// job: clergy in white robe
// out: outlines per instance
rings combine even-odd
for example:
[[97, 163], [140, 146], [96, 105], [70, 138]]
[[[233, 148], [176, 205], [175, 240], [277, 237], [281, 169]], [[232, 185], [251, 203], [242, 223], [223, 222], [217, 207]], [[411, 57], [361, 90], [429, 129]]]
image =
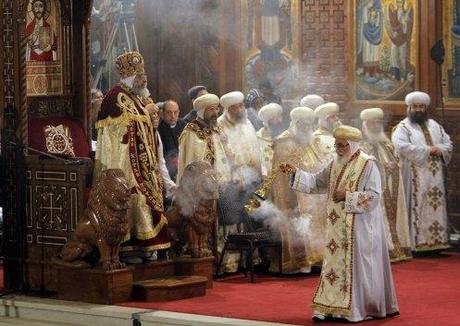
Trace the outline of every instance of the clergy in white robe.
[[[220, 205], [222, 215], [219, 221], [219, 233], [218, 250], [221, 251], [224, 245], [224, 234], [235, 233], [239, 230], [243, 230], [246, 225], [247, 218], [244, 206], [258, 186], [261, 179], [261, 153], [259, 144], [254, 127], [248, 119], [246, 109], [244, 105], [244, 96], [241, 92], [236, 91], [225, 94], [221, 97], [220, 103], [225, 112], [218, 119], [218, 125], [223, 134], [232, 153], [232, 159], [230, 163], [232, 174], [230, 182], [221, 194]], [[223, 260], [223, 266], [222, 271], [227, 272], [236, 272], [240, 259], [239, 253], [235, 252], [227, 252]]]
[[384, 131], [383, 123], [384, 113], [380, 108], [370, 108], [362, 111], [360, 115], [362, 122], [362, 130], [365, 138], [361, 146], [363, 151], [368, 154], [374, 156], [381, 175], [382, 185], [382, 207], [384, 218], [386, 237], [391, 261], [393, 262], [410, 259], [412, 257], [409, 231], [409, 226], [407, 209], [402, 178], [400, 174], [399, 159], [395, 153], [393, 144]]
[[333, 132], [335, 128], [341, 125], [338, 114], [339, 114], [339, 106], [335, 103], [329, 102], [318, 106], [315, 110], [315, 115], [318, 120], [318, 128], [314, 133], [314, 137], [318, 139], [322, 152], [329, 153], [334, 153], [334, 141]]
[[397, 153], [402, 161], [402, 173], [408, 210], [412, 249], [416, 251], [430, 251], [449, 248], [447, 226], [446, 191], [444, 181], [444, 171], [450, 161], [453, 148], [451, 140], [442, 126], [432, 119], [428, 119], [427, 109], [430, 103], [430, 98], [428, 94], [421, 92], [412, 92], [406, 96], [406, 100], [408, 117], [399, 123], [394, 129], [392, 139]]
[[247, 112], [244, 103], [244, 95], [240, 92], [236, 91], [225, 94], [221, 97], [220, 102], [225, 112], [218, 118], [217, 123], [222, 132], [226, 137], [228, 145], [232, 149], [233, 157], [231, 162], [233, 173], [233, 179], [239, 178], [238, 171], [241, 167], [251, 167], [256, 173], [260, 173], [261, 167], [261, 156], [260, 147], [257, 139], [256, 132], [252, 124], [247, 117]]
[[288, 164], [282, 165], [282, 170], [291, 174], [291, 186], [297, 191], [310, 192], [319, 187], [327, 187], [328, 194], [326, 232], [326, 247], [319, 284], [313, 299], [314, 319], [324, 320], [326, 317], [341, 318], [354, 322], [370, 319], [374, 317], [381, 318], [398, 313], [399, 309], [396, 298], [384, 229], [383, 216], [380, 203], [382, 193], [380, 175], [375, 159], [359, 150], [359, 143], [362, 139], [362, 134], [358, 129], [347, 126], [339, 126], [334, 132], [337, 156], [329, 166], [315, 175], [295, 168]]
[[272, 168], [273, 150], [273, 142], [275, 137], [279, 135], [282, 130], [283, 118], [283, 109], [279, 104], [275, 103], [271, 103], [264, 106], [259, 110], [258, 115], [263, 123], [263, 127], [256, 132], [256, 134], [259, 144], [262, 156], [261, 169], [262, 176], [265, 177], [270, 173]]
[[[305, 194], [293, 191], [290, 187], [288, 177], [275, 169], [271, 173], [275, 176], [271, 192], [274, 205], [282, 212], [278, 226], [282, 244], [282, 272], [289, 274], [302, 272], [309, 273], [313, 264], [321, 264], [324, 248], [324, 234], [326, 214], [326, 194]], [[323, 153], [312, 135], [314, 130], [315, 120], [314, 111], [306, 107], [293, 108], [290, 114], [291, 122], [290, 128], [275, 139], [274, 146], [273, 168], [277, 168], [281, 163], [289, 163], [297, 168], [312, 172], [319, 172], [332, 161], [332, 155]], [[274, 251], [271, 256], [270, 270], [274, 272], [279, 270], [279, 258]]]

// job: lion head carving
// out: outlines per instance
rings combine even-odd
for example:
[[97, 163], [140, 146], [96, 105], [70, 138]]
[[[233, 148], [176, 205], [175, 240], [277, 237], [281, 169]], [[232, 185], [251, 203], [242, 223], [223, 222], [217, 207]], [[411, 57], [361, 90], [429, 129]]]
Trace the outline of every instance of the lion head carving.
[[185, 169], [176, 192], [173, 208], [166, 214], [168, 218], [169, 224], [173, 239], [176, 239], [176, 252], [180, 254], [183, 246], [182, 240], [185, 238], [188, 250], [192, 257], [197, 258], [210, 256], [213, 253], [209, 249], [209, 238], [216, 219], [216, 201], [219, 197], [219, 186], [214, 169], [208, 162], [202, 161], [196, 161], [189, 164]]

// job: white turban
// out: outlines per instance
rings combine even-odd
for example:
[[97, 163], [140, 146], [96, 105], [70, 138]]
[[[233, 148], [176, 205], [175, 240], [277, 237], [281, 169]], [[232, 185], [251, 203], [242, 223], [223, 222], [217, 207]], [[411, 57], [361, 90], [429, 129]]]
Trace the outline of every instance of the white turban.
[[226, 109], [232, 106], [232, 105], [239, 104], [244, 102], [244, 94], [238, 91], [234, 91], [224, 95], [220, 98], [220, 102], [223, 108]]
[[204, 113], [207, 108], [213, 106], [218, 106], [219, 104], [219, 97], [213, 94], [208, 93], [210, 94], [205, 94], [201, 96], [194, 100], [193, 105], [194, 108], [197, 112], [197, 116], [202, 119], [204, 119]]
[[282, 114], [283, 109], [279, 104], [275, 103], [271, 103], [264, 106], [260, 109], [258, 113], [258, 117], [266, 124], [269, 120]]
[[331, 115], [334, 114], [338, 114], [339, 112], [339, 108], [338, 104], [332, 102], [328, 102], [317, 107], [314, 112], [316, 117], [321, 119], [325, 119]]
[[296, 122], [300, 120], [306, 120], [309, 122], [313, 122], [315, 119], [315, 115], [313, 110], [307, 107], [295, 107], [290, 113], [290, 117], [292, 122]]
[[426, 93], [418, 91], [414, 91], [406, 95], [405, 100], [406, 105], [409, 106], [415, 104], [423, 104], [427, 106], [431, 105], [430, 104], [430, 96]]
[[306, 96], [301, 99], [300, 104], [301, 107], [308, 107], [314, 110], [319, 106], [325, 103], [324, 99], [320, 96], [315, 94], [311, 94]]
[[369, 108], [371, 109], [366, 109], [361, 112], [360, 117], [362, 121], [375, 120], [382, 120], [384, 117], [384, 112], [379, 108]]

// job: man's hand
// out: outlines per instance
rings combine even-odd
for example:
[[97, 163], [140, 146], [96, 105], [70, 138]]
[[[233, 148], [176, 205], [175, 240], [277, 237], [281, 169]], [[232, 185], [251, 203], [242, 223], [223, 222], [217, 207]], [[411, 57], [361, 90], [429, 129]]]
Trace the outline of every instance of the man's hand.
[[346, 199], [346, 191], [344, 190], [337, 190], [333, 195], [333, 201], [336, 203], [343, 201]]
[[281, 171], [282, 172], [286, 174], [294, 174], [296, 170], [296, 168], [288, 163], [281, 163], [279, 167]]
[[430, 149], [430, 155], [435, 156], [442, 156], [442, 153], [441, 149], [435, 146], [432, 146]]

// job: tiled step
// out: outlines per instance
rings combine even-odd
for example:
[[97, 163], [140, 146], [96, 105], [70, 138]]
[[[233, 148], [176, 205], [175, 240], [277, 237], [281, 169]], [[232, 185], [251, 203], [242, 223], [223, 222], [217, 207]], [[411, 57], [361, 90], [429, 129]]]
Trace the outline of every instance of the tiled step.
[[153, 302], [176, 300], [201, 296], [205, 295], [208, 281], [208, 277], [193, 275], [191, 276], [173, 276], [153, 279], [135, 282], [133, 284], [133, 296], [134, 300]]
[[108, 306], [31, 297], [21, 296], [11, 296], [0, 300], [0, 326], [89, 326], [130, 326], [134, 325], [151, 326], [262, 326], [289, 326], [284, 324], [216, 317], [174, 312], [115, 306]]

